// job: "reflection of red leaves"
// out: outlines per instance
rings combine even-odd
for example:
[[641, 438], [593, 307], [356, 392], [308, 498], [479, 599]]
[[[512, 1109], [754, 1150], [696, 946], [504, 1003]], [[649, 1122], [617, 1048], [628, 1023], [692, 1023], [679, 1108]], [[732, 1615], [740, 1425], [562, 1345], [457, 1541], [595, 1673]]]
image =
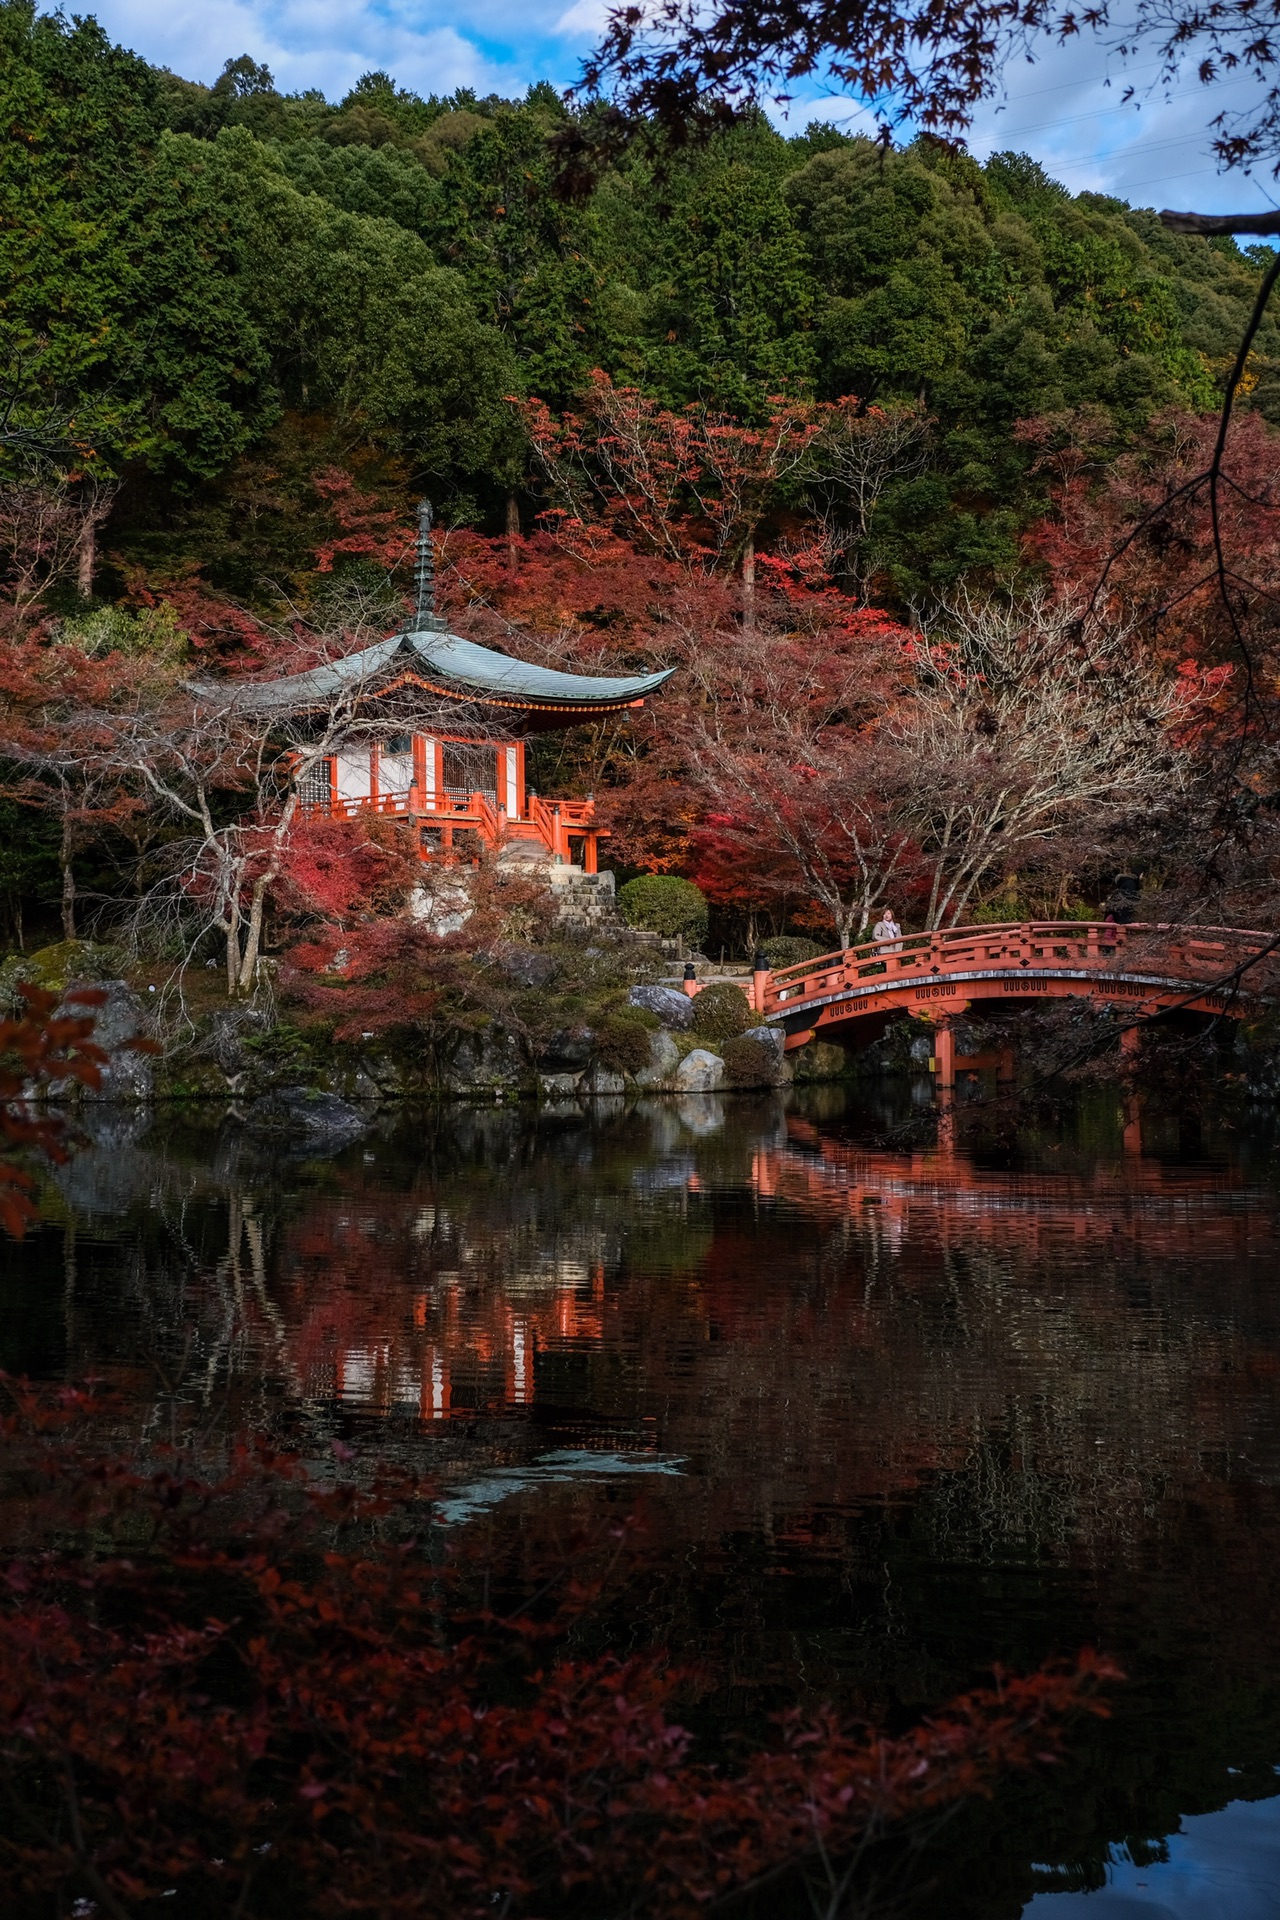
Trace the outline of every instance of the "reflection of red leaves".
[[[40, 1395], [6, 1381], [18, 1410], [3, 1422], [8, 1441], [42, 1477], [36, 1536], [0, 1579], [0, 1700], [10, 1803], [41, 1811], [0, 1865], [0, 1884], [11, 1900], [66, 1898], [88, 1866], [117, 1900], [144, 1901], [177, 1882], [189, 1904], [211, 1899], [251, 1917], [282, 1911], [456, 1917], [614, 1911], [640, 1906], [656, 1920], [690, 1920], [733, 1891], [809, 1858], [847, 1852], [888, 1825], [989, 1790], [1003, 1772], [1055, 1758], [1070, 1714], [1106, 1712], [1098, 1694], [1121, 1676], [1094, 1654], [968, 1693], [897, 1738], [826, 1709], [784, 1715], [771, 1742], [734, 1769], [701, 1761], [674, 1711], [689, 1683], [660, 1653], [574, 1658], [569, 1637], [605, 1598], [601, 1581], [582, 1576], [584, 1541], [568, 1543], [561, 1566], [539, 1568], [540, 1609], [489, 1611], [478, 1549], [430, 1561], [406, 1545], [430, 1491], [390, 1472], [326, 1491], [289, 1458], [239, 1449], [223, 1479], [211, 1483], [178, 1456], [152, 1475], [78, 1445], [74, 1409], [58, 1405], [40, 1430]], [[79, 1844], [64, 1840], [72, 1791]], [[147, 1538], [146, 1556], [108, 1543]]]
[[[101, 1005], [105, 996], [99, 989], [79, 989], [63, 997], [25, 984], [18, 989], [27, 1003], [24, 1014], [0, 1020], [0, 1141], [9, 1154], [16, 1150], [38, 1151], [58, 1160], [66, 1157], [62, 1142], [63, 1124], [56, 1116], [35, 1116], [22, 1103], [43, 1092], [52, 1083], [71, 1081], [96, 1090], [108, 1057], [92, 1040], [95, 1019], [91, 1009]], [[19, 1238], [34, 1218], [30, 1177], [7, 1158], [0, 1160], [0, 1225]]]

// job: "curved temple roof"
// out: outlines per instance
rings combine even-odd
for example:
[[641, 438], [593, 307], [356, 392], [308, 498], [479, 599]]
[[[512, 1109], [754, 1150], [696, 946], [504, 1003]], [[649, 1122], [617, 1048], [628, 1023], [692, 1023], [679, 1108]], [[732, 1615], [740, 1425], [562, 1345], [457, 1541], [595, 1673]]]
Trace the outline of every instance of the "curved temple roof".
[[416, 680], [447, 697], [529, 711], [598, 711], [628, 707], [663, 685], [674, 669], [634, 678], [586, 676], [559, 672], [514, 659], [445, 632], [427, 629], [399, 634], [365, 649], [304, 672], [269, 681], [192, 684], [198, 694], [244, 710], [302, 712], [346, 695], [372, 698], [405, 679]]

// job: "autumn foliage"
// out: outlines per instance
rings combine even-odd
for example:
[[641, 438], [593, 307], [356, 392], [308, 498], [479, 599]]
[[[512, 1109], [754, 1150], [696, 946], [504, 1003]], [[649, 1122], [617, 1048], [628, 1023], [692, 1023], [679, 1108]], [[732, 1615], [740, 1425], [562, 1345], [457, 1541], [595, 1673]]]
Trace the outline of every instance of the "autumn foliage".
[[24, 1003], [22, 1012], [0, 1019], [0, 1228], [19, 1238], [35, 1217], [32, 1176], [12, 1160], [14, 1153], [37, 1152], [54, 1159], [65, 1159], [65, 1124], [58, 1115], [33, 1110], [32, 1102], [59, 1085], [98, 1088], [108, 1055], [93, 1040], [94, 1010], [105, 998], [100, 989], [84, 988], [63, 996], [24, 984], [18, 988]]
[[734, 1766], [703, 1756], [676, 1714], [694, 1684], [659, 1652], [582, 1654], [572, 1644], [603, 1595], [574, 1542], [547, 1575], [541, 1602], [490, 1604], [471, 1555], [433, 1521], [429, 1488], [403, 1476], [352, 1472], [345, 1447], [328, 1468], [244, 1446], [211, 1473], [180, 1453], [135, 1466], [92, 1452], [93, 1402], [7, 1380], [6, 1448], [35, 1507], [0, 1584], [0, 1758], [9, 1810], [0, 1844], [0, 1883], [9, 1913], [37, 1916], [85, 1898], [113, 1915], [137, 1915], [171, 1892], [187, 1913], [468, 1916], [558, 1914], [692, 1916], [763, 1877], [842, 1855], [904, 1819], [989, 1789], [1005, 1770], [1052, 1760], [1072, 1712], [1105, 1712], [1098, 1692], [1117, 1673], [1095, 1657], [968, 1693], [904, 1734], [892, 1736], [824, 1709], [783, 1715], [766, 1747]]

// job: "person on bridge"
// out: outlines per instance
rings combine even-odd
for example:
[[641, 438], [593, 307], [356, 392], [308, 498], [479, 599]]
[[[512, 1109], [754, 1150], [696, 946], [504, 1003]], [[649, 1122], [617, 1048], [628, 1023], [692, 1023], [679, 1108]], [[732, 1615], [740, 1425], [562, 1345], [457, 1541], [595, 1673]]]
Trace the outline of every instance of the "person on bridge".
[[872, 932], [872, 939], [882, 950], [892, 952], [901, 951], [902, 928], [897, 922], [891, 907], [886, 906], [882, 911], [881, 917], [874, 926]]

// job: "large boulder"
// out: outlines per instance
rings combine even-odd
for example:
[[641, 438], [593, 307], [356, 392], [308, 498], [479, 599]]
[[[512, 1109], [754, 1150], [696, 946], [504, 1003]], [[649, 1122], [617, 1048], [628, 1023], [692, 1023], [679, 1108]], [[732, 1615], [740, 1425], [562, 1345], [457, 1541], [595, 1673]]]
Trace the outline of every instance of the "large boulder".
[[626, 1083], [622, 1074], [613, 1071], [598, 1063], [589, 1070], [582, 1083], [582, 1090], [593, 1095], [622, 1095], [626, 1090]]
[[307, 1088], [292, 1087], [277, 1090], [256, 1101], [245, 1116], [246, 1125], [253, 1131], [277, 1139], [292, 1153], [308, 1154], [336, 1152], [358, 1138], [368, 1127], [368, 1117], [336, 1095]]
[[684, 1093], [708, 1093], [718, 1091], [725, 1083], [725, 1064], [720, 1056], [705, 1049], [696, 1049], [685, 1056], [672, 1077], [672, 1084], [677, 1091]]
[[[82, 1098], [87, 1101], [144, 1102], [151, 1098], [154, 1084], [156, 1056], [149, 1052], [139, 1052], [128, 1044], [133, 1040], [149, 1038], [147, 1011], [140, 996], [123, 980], [91, 982], [94, 991], [104, 995], [103, 1004], [92, 1010], [94, 1021], [93, 1041], [110, 1054], [97, 1089], [84, 1088]], [[70, 1091], [75, 1083], [70, 1083], [59, 1091]], [[73, 1000], [67, 1011], [77, 1011]]]
[[578, 1091], [582, 1076], [577, 1073], [552, 1073], [539, 1074], [539, 1087], [544, 1099], [561, 1100], [572, 1098]]
[[797, 1081], [826, 1081], [847, 1077], [855, 1070], [854, 1057], [845, 1048], [826, 1042], [811, 1041], [791, 1055], [793, 1077]]
[[208, 1017], [203, 1050], [209, 1054], [225, 1075], [234, 1076], [243, 1072], [255, 1063], [255, 1056], [245, 1048], [248, 1041], [264, 1038], [274, 1025], [270, 1017], [263, 1010], [232, 1004], [214, 1010]]
[[551, 1035], [539, 1051], [538, 1064], [540, 1070], [554, 1073], [581, 1072], [589, 1065], [595, 1048], [596, 1036], [592, 1028], [585, 1026], [576, 1026], [559, 1030]]
[[525, 1081], [526, 1071], [522, 1052], [514, 1036], [496, 1026], [481, 1035], [466, 1035], [455, 1051], [445, 1078], [445, 1084], [449, 1091], [462, 1094], [475, 1092], [491, 1093], [497, 1090], [518, 1089]]
[[669, 1084], [680, 1062], [680, 1049], [669, 1031], [659, 1030], [648, 1034], [649, 1052], [649, 1063], [634, 1074], [636, 1087], [651, 1088]]
[[545, 987], [556, 971], [557, 963], [555, 956], [517, 943], [501, 943], [493, 949], [493, 958], [497, 966], [514, 987], [525, 990]]
[[631, 988], [628, 997], [630, 1004], [643, 1008], [657, 1016], [664, 1027], [678, 1031], [686, 1031], [692, 1023], [694, 1008], [693, 999], [677, 989], [660, 985], [638, 985]]

